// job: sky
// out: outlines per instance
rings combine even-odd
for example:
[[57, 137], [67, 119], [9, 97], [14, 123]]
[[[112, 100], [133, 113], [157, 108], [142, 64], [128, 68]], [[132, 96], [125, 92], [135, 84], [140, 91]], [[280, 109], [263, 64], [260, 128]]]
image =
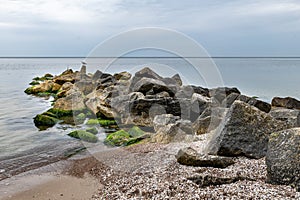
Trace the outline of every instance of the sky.
[[85, 57], [98, 44], [109, 38], [122, 32], [137, 28], [150, 27], [155, 27], [171, 29], [182, 33], [193, 39], [203, 46], [211, 56], [300, 56], [300, 0], [294, 0], [188, 0], [182, 1], [164, 0], [34, 0], [0, 0], [0, 56], [4, 57], [15, 56], [28, 56], [32, 57], [45, 56], [80, 56]]

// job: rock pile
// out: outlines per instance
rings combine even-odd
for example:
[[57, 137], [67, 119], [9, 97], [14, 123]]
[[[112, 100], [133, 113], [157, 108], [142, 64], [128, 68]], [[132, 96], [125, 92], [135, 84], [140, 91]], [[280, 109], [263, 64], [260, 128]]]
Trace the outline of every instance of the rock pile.
[[[299, 189], [299, 172], [300, 168], [299, 159], [299, 129], [288, 129], [300, 126], [300, 101], [289, 97], [285, 98], [274, 97], [271, 105], [256, 98], [243, 95], [237, 88], [220, 87], [211, 89], [190, 85], [184, 85], [179, 74], [169, 77], [162, 77], [149, 68], [145, 68], [137, 72], [133, 76], [127, 72], [112, 74], [97, 71], [93, 74], [86, 74], [85, 66], [79, 71], [67, 70], [56, 77], [49, 74], [34, 79], [30, 87], [25, 90], [26, 93], [44, 97], [54, 96], [53, 108], [35, 117], [34, 122], [37, 127], [43, 129], [53, 126], [58, 123], [65, 123], [90, 126], [91, 127], [71, 132], [69, 136], [89, 142], [97, 142], [98, 129], [92, 126], [99, 125], [114, 131], [108, 134], [104, 142], [109, 145], [116, 146], [125, 146], [140, 142], [146, 139], [151, 142], [163, 143], [178, 142], [190, 142], [197, 141], [201, 135], [207, 134], [211, 137], [204, 152], [198, 152], [191, 148], [186, 148], [179, 151], [177, 155], [177, 161], [182, 164], [192, 166], [225, 168], [234, 163], [234, 159], [228, 157], [244, 156], [257, 159], [265, 156], [268, 169], [268, 182], [276, 184], [291, 184]], [[231, 183], [245, 179], [238, 177], [230, 180], [222, 177], [195, 177], [190, 179], [199, 185], [205, 185], [204, 181], [216, 184]]]

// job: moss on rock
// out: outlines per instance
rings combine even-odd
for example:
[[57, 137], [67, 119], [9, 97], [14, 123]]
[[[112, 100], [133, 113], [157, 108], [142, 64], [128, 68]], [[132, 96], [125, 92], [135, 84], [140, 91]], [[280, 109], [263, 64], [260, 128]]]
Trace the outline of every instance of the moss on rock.
[[56, 118], [52, 116], [42, 114], [38, 114], [34, 119], [34, 122], [37, 127], [41, 126], [45, 126], [50, 127], [55, 125], [59, 120]]
[[117, 131], [108, 135], [104, 141], [104, 143], [112, 146], [122, 146], [126, 145], [126, 144], [129, 140], [131, 137], [129, 133], [123, 130], [118, 130], [120, 131]]
[[132, 128], [128, 130], [128, 133], [133, 137], [138, 137], [144, 134], [144, 131], [139, 128], [138, 126], [133, 126]]
[[103, 126], [107, 126], [116, 125], [117, 124], [115, 120], [105, 119], [98, 119], [100, 125]]
[[28, 84], [34, 86], [35, 85], [39, 85], [41, 83], [37, 81], [33, 81]]
[[89, 125], [98, 125], [99, 124], [98, 119], [89, 119], [86, 124]]
[[93, 127], [89, 127], [91, 128], [87, 128], [86, 131], [95, 135], [99, 132], [98, 131], [97, 128]]
[[68, 134], [71, 137], [78, 139], [80, 139], [87, 142], [96, 143], [98, 140], [98, 138], [93, 134], [89, 132], [82, 130], [75, 130], [77, 131], [73, 131]]
[[89, 119], [86, 124], [89, 125], [98, 125], [106, 127], [108, 126], [115, 125], [117, 124], [115, 120], [103, 119]]

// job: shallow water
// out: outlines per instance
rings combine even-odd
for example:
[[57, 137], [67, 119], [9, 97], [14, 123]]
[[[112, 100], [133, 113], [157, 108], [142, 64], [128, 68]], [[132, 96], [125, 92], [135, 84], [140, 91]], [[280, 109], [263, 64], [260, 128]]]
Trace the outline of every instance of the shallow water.
[[[26, 88], [33, 77], [41, 76], [47, 73], [58, 74], [68, 68], [79, 69], [82, 58], [71, 59], [64, 58], [56, 59], [0, 59], [0, 172], [3, 168], [16, 169], [20, 166], [26, 167], [30, 162], [45, 163], [71, 149], [77, 148], [82, 145], [77, 140], [70, 138], [66, 135], [71, 130], [61, 125], [56, 126], [45, 131], [40, 131], [34, 126], [33, 119], [35, 115], [44, 111], [50, 108], [50, 101], [28, 95], [23, 92]], [[300, 59], [229, 59], [219, 58], [214, 60], [216, 66], [220, 73], [224, 85], [229, 86], [235, 86], [239, 88], [241, 92], [250, 96], [257, 96], [261, 99], [270, 102], [273, 96], [292, 96], [300, 99], [300, 81], [298, 77], [300, 73]], [[120, 59], [116, 60], [107, 68], [110, 59], [106, 58], [100, 59], [88, 59], [88, 71], [93, 73], [96, 69], [105, 70], [112, 73], [123, 71], [129, 71], [133, 73], [142, 67], [147, 66], [155, 68], [161, 75], [168, 76], [172, 75], [176, 73], [180, 73], [185, 83], [207, 86], [207, 79], [219, 78], [217, 77], [202, 77], [197, 74], [194, 68], [189, 64], [187, 60], [174, 58], [134, 58]], [[205, 63], [210, 62], [208, 59], [201, 58], [199, 63]], [[200, 74], [202, 69], [199, 68]]]

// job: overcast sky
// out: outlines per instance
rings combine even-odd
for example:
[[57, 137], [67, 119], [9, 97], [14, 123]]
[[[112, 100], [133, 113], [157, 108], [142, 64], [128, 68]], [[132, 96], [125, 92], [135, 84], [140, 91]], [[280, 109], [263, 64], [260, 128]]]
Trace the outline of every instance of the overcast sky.
[[191, 37], [201, 44], [212, 56], [300, 56], [300, 0], [294, 0], [189, 0], [183, 1], [163, 0], [62, 0], [0, 0], [0, 56], [85, 56], [99, 43], [111, 36], [133, 28], [148, 27], [159, 27], [177, 30]]

